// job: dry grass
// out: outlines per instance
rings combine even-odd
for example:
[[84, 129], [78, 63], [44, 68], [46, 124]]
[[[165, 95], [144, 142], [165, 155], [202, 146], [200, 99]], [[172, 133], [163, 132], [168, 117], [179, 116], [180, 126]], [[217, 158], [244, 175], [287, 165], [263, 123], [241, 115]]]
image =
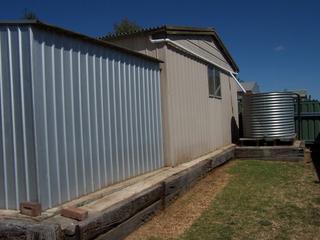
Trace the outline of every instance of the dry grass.
[[228, 183], [229, 175], [225, 170], [231, 166], [234, 162], [230, 162], [216, 169], [207, 176], [201, 180], [188, 191], [167, 208], [154, 217], [153, 219], [142, 226], [136, 231], [127, 237], [127, 240], [140, 240], [154, 238], [158, 236], [162, 238], [174, 238], [180, 235], [191, 226], [195, 219], [197, 219], [209, 205], [219, 191]]

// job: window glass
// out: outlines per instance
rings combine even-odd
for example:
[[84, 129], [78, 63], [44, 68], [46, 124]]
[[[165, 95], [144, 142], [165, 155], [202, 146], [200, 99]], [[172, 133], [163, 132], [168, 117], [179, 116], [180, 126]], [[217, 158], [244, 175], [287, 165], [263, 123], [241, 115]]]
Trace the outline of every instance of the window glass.
[[221, 97], [221, 87], [220, 76], [220, 72], [217, 68], [215, 71], [215, 82], [214, 87], [215, 85], [214, 90], [215, 88], [214, 96]]
[[209, 96], [213, 96], [214, 94], [214, 81], [215, 77], [213, 69], [209, 67], [208, 70], [208, 82], [209, 92]]
[[209, 93], [209, 97], [214, 97], [221, 98], [221, 87], [220, 74], [220, 70], [212, 66], [209, 66], [208, 69], [208, 81]]

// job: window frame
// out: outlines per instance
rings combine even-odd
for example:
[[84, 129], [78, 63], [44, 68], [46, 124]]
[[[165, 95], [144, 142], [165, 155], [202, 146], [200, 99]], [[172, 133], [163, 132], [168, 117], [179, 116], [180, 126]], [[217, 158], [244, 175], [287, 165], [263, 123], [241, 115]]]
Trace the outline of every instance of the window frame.
[[208, 82], [209, 98], [211, 98], [222, 99], [221, 82], [221, 70], [214, 66], [208, 66]]

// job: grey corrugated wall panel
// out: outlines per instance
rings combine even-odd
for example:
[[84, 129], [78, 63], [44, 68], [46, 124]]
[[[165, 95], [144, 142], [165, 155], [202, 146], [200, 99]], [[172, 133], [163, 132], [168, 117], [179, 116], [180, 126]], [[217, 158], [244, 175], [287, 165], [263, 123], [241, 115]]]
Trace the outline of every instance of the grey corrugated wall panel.
[[160, 168], [164, 165], [162, 143], [162, 130], [160, 96], [160, 70], [158, 64], [126, 53], [88, 43], [78, 39], [32, 27], [8, 26], [1, 28], [0, 56], [1, 131], [0, 148], [0, 208], [16, 209], [19, 202], [27, 200], [41, 202], [43, 209], [49, 208], [119, 181]]
[[37, 200], [36, 167], [34, 143], [32, 106], [31, 75], [31, 64], [30, 66], [31, 55], [30, 46], [31, 42], [29, 29], [25, 27], [18, 28], [10, 28], [0, 27], [0, 109], [1, 120], [0, 144], [0, 208], [17, 208], [21, 199], [31, 201]]

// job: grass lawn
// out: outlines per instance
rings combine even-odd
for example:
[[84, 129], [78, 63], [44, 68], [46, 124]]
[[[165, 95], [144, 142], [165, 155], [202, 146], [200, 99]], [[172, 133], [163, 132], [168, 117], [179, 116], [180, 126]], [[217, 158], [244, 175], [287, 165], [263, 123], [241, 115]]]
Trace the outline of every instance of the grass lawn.
[[[193, 221], [192, 225], [188, 228], [180, 235], [175, 238], [180, 240], [197, 239], [279, 239], [320, 239], [320, 184], [315, 183], [312, 167], [301, 163], [294, 163], [259, 161], [237, 161], [224, 169], [229, 176], [229, 181], [225, 187], [218, 193], [208, 206], [197, 219]], [[146, 239], [168, 239], [160, 234], [150, 235]], [[207, 184], [208, 188], [213, 185]]]

